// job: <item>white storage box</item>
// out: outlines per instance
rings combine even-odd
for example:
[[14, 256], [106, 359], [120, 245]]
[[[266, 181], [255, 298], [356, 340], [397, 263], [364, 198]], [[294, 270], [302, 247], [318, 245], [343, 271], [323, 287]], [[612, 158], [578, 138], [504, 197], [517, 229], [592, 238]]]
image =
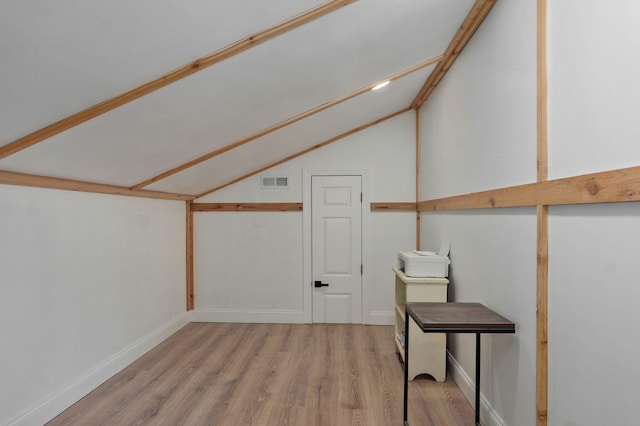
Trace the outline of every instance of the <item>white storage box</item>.
[[448, 257], [448, 247], [443, 246], [438, 253], [412, 250], [413, 251], [399, 251], [397, 256], [398, 260], [398, 268], [402, 270], [408, 277], [447, 277], [450, 261]]

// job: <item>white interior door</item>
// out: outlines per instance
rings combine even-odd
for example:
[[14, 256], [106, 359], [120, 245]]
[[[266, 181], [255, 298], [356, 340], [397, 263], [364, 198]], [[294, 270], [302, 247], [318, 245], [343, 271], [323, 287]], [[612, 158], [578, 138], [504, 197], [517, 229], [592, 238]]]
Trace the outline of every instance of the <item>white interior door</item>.
[[312, 317], [314, 323], [362, 323], [362, 176], [312, 176], [312, 205], [311, 209], [312, 233], [312, 274], [313, 296]]

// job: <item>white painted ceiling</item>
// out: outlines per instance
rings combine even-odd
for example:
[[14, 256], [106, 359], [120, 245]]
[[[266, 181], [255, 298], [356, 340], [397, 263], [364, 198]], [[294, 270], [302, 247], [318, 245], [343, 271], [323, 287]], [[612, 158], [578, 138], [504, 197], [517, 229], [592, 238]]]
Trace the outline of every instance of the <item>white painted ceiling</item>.
[[[0, 160], [0, 170], [131, 187], [206, 154], [249, 137], [293, 117], [368, 86], [443, 54], [475, 1], [471, 0], [360, 0], [147, 95]], [[310, 0], [232, 0], [222, 1], [187, 0], [25, 0], [0, 2], [0, 147], [138, 86], [324, 3]], [[346, 132], [408, 107], [434, 68], [430, 65], [396, 80], [380, 91], [369, 91], [144, 187], [154, 191], [198, 195]]]

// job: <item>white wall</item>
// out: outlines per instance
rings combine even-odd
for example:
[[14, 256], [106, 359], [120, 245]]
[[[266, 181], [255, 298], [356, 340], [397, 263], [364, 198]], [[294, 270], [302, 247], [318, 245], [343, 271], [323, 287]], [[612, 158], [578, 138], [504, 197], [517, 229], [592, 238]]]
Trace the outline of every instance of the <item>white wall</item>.
[[[482, 303], [516, 323], [516, 335], [486, 335], [482, 337], [481, 391], [489, 406], [484, 407], [483, 418], [486, 424], [526, 425], [533, 424], [535, 410], [536, 316], [536, 222], [535, 209], [502, 209], [498, 211], [475, 210], [438, 214], [423, 215], [424, 237], [439, 240], [446, 238], [451, 240], [449, 301]], [[475, 375], [475, 339], [473, 335], [452, 334], [449, 338], [449, 350], [456, 360], [449, 370], [469, 400], [473, 402], [473, 383]]]
[[195, 239], [195, 303], [196, 319], [202, 321], [261, 322], [286, 322], [303, 323], [302, 250], [301, 232], [302, 228], [302, 215], [297, 212], [219, 212], [215, 213], [196, 213], [194, 225]]
[[[421, 201], [536, 181], [536, 0], [498, 2], [444, 79], [421, 110], [422, 172]], [[525, 426], [535, 424], [536, 300], [536, 208], [506, 209], [427, 213], [422, 215], [422, 241], [425, 246], [437, 247], [442, 239], [451, 239], [451, 259], [449, 300], [461, 302], [479, 301], [516, 322], [516, 335], [485, 335], [482, 339], [481, 391], [484, 401], [482, 416], [484, 423]], [[475, 372], [475, 339], [469, 335], [450, 335], [449, 349], [453, 357], [450, 373], [472, 402]]]
[[638, 425], [637, 403], [640, 345], [637, 340], [640, 332], [637, 303], [640, 298], [640, 263], [638, 259], [638, 242], [640, 238], [640, 203], [556, 207], [550, 210], [549, 316], [549, 413], [550, 425]]
[[638, 165], [640, 155], [640, 128], [638, 121], [640, 102], [638, 79], [640, 72], [640, 33], [633, 18], [640, 13], [640, 3], [632, 0], [618, 0], [608, 5], [595, 0], [549, 1], [549, 175], [550, 179]]
[[[640, 205], [634, 203], [551, 207], [549, 221], [549, 390], [548, 419], [549, 425], [637, 424], [634, 401], [640, 371], [636, 363], [640, 348], [634, 336], [638, 334], [636, 301], [639, 296], [637, 250], [640, 225]], [[421, 111], [423, 135], [423, 200], [536, 181], [536, 93], [535, 32], [536, 0], [499, 2]], [[549, 2], [549, 176], [554, 178], [639, 165], [640, 104], [637, 81], [640, 59], [634, 54], [640, 47], [640, 33], [633, 19], [640, 11], [639, 3], [627, 0], [610, 4], [592, 0]], [[451, 300], [483, 302], [516, 322], [516, 335], [485, 337], [481, 392], [486, 399], [483, 415], [487, 424], [535, 425], [535, 401], [536, 213], [534, 208], [516, 208], [423, 214], [423, 242], [451, 238]], [[450, 339], [455, 378], [464, 390], [473, 388], [466, 376], [474, 377], [473, 343], [463, 336]]]
[[[195, 214], [195, 278], [196, 318], [202, 320], [304, 322], [304, 285], [311, 285], [304, 280], [304, 257], [308, 249], [303, 238], [303, 213], [295, 212], [209, 212]], [[366, 170], [368, 198], [371, 202], [415, 201], [415, 114], [410, 112], [372, 127], [261, 174], [289, 176], [290, 189], [261, 189], [259, 176], [250, 178], [196, 201], [201, 202], [303, 202], [303, 170]], [[415, 214], [404, 212], [371, 213], [366, 205], [364, 210], [368, 238], [365, 242], [363, 297], [364, 304], [363, 315], [365, 323], [393, 324], [393, 275], [391, 268], [396, 264], [396, 251], [415, 247]]]
[[[640, 204], [632, 203], [557, 207], [550, 208], [549, 229], [549, 424], [565, 425], [638, 424], [635, 398], [640, 372], [637, 361], [640, 353], [637, 301], [640, 297], [638, 254], [640, 219]], [[560, 177], [639, 165], [640, 153], [640, 99], [638, 76], [640, 72], [640, 33], [635, 18], [640, 12], [640, 3], [630, 0], [622, 0], [607, 4], [594, 0], [549, 2], [549, 89], [550, 130], [549, 137], [550, 177]]]
[[535, 0], [498, 2], [430, 98], [421, 109], [422, 155], [424, 162], [421, 168], [421, 200], [474, 192], [535, 181], [536, 175], [536, 29]]
[[188, 322], [185, 311], [185, 203], [0, 185], [0, 278], [2, 293], [0, 300], [0, 424], [42, 424]]

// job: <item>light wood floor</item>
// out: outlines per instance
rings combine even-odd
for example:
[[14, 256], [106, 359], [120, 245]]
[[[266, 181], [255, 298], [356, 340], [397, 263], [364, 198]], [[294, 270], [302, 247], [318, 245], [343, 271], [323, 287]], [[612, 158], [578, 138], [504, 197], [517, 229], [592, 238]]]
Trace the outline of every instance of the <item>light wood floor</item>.
[[[209, 425], [231, 426], [250, 425], [335, 426], [352, 425], [373, 426], [402, 425], [403, 370], [394, 349], [393, 328], [389, 326], [191, 323], [51, 421], [49, 425]], [[438, 383], [424, 375], [410, 383], [409, 420], [413, 426], [473, 425], [474, 416], [472, 408], [452, 381]]]

